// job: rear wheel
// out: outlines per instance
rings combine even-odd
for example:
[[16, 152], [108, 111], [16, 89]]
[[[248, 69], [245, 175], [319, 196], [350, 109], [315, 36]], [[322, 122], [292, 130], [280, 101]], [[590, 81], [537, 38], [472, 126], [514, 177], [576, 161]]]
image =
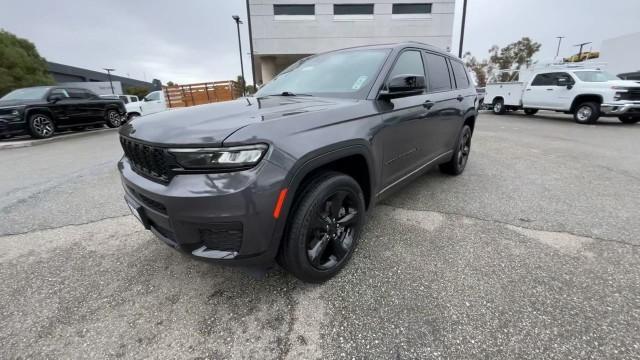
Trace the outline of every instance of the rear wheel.
[[302, 281], [317, 283], [326, 281], [338, 273], [345, 265], [351, 256], [356, 246], [364, 220], [365, 205], [363, 193], [357, 182], [349, 176], [340, 173], [332, 172], [321, 175], [306, 186], [291, 215], [290, 224], [279, 256], [280, 264]]
[[493, 103], [493, 113], [499, 115], [505, 114], [506, 110], [503, 99], [499, 98], [497, 99], [495, 99]]
[[525, 108], [524, 111], [525, 114], [528, 115], [533, 115], [537, 113], [538, 111], [538, 109]]
[[32, 137], [41, 139], [50, 137], [54, 134], [55, 130], [55, 125], [51, 118], [47, 115], [43, 114], [34, 114], [29, 117], [29, 125], [30, 133]]
[[452, 175], [459, 175], [464, 171], [470, 154], [471, 141], [472, 133], [470, 128], [468, 125], [464, 125], [458, 138], [458, 142], [453, 155], [450, 161], [439, 166], [441, 172]]
[[575, 108], [574, 113], [574, 119], [576, 123], [583, 124], [591, 124], [595, 123], [598, 119], [600, 115], [599, 104], [592, 102], [587, 102], [580, 104]]
[[106, 114], [105, 114], [107, 126], [111, 128], [116, 128], [120, 126], [122, 122], [122, 119], [119, 113], [115, 110], [111, 109], [112, 110], [107, 110]]
[[623, 123], [628, 124], [634, 124], [640, 121], [640, 115], [635, 117], [631, 115], [622, 115], [617, 118]]

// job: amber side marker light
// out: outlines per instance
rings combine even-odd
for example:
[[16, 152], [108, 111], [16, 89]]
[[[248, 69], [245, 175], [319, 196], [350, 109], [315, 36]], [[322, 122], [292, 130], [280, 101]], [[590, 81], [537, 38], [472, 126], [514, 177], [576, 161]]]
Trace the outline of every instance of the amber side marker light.
[[278, 199], [273, 212], [273, 218], [278, 219], [280, 215], [281, 210], [287, 194], [288, 189], [284, 187], [280, 192]]

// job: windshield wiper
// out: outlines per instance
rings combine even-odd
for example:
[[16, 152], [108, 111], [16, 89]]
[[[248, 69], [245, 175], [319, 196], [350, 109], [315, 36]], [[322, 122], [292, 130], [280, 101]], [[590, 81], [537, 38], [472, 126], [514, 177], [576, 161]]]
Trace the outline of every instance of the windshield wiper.
[[283, 92], [276, 94], [271, 94], [263, 96], [263, 97], [270, 96], [284, 96], [288, 97], [297, 96], [314, 96], [309, 94], [295, 93], [288, 91], [283, 91]]

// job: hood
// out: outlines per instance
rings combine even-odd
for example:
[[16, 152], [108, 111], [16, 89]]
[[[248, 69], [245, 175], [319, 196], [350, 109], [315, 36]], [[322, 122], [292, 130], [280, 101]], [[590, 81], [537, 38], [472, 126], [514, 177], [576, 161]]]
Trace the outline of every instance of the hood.
[[28, 105], [41, 104], [46, 102], [43, 100], [0, 100], [0, 108], [5, 107], [24, 106]]
[[241, 98], [236, 100], [177, 109], [172, 109], [162, 112], [139, 117], [123, 126], [120, 131], [121, 135], [151, 143], [169, 145], [222, 146], [223, 141], [229, 136], [238, 130], [252, 124], [274, 121], [291, 116], [322, 112], [353, 105], [358, 101], [351, 99], [343, 99], [296, 96], [291, 97], [275, 96], [270, 96], [263, 98]]
[[640, 81], [628, 80], [611, 80], [613, 81], [608, 81], [607, 84], [611, 86], [630, 87], [635, 87], [640, 88]]

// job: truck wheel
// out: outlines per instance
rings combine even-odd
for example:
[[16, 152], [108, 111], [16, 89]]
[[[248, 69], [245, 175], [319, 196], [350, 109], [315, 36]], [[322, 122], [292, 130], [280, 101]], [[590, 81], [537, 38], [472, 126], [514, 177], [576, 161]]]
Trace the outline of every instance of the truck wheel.
[[105, 117], [106, 117], [106, 123], [108, 127], [112, 128], [116, 128], [120, 126], [122, 122], [122, 120], [120, 115], [116, 110], [110, 109], [112, 110], [107, 110]]
[[629, 124], [634, 124], [640, 121], [640, 116], [635, 117], [631, 115], [622, 115], [624, 116], [619, 116], [618, 118], [622, 123]]
[[575, 109], [573, 114], [575, 122], [581, 124], [594, 124], [598, 119], [600, 115], [599, 108], [599, 104], [592, 102], [586, 102], [578, 105]]
[[365, 208], [364, 196], [359, 185], [352, 177], [337, 172], [329, 172], [319, 176], [305, 187], [301, 196], [293, 209], [287, 233], [282, 245], [278, 258], [281, 265], [302, 281], [316, 283], [324, 282], [338, 273], [345, 265], [353, 253], [364, 222]]
[[464, 170], [468, 161], [471, 145], [471, 141], [472, 133], [470, 128], [468, 125], [464, 125], [458, 137], [458, 142], [451, 159], [449, 162], [439, 165], [440, 171], [446, 174], [453, 175], [460, 175]]
[[537, 113], [538, 111], [538, 109], [525, 108], [524, 111], [525, 114], [528, 115], [533, 115]]
[[501, 115], [505, 113], [506, 112], [506, 108], [505, 108], [503, 99], [502, 99], [498, 98], [500, 99], [495, 99], [493, 103], [493, 113], [499, 115]]
[[28, 122], [29, 127], [30, 131], [30, 135], [35, 138], [42, 139], [51, 137], [55, 131], [55, 125], [51, 118], [47, 115], [38, 113], [30, 116]]

